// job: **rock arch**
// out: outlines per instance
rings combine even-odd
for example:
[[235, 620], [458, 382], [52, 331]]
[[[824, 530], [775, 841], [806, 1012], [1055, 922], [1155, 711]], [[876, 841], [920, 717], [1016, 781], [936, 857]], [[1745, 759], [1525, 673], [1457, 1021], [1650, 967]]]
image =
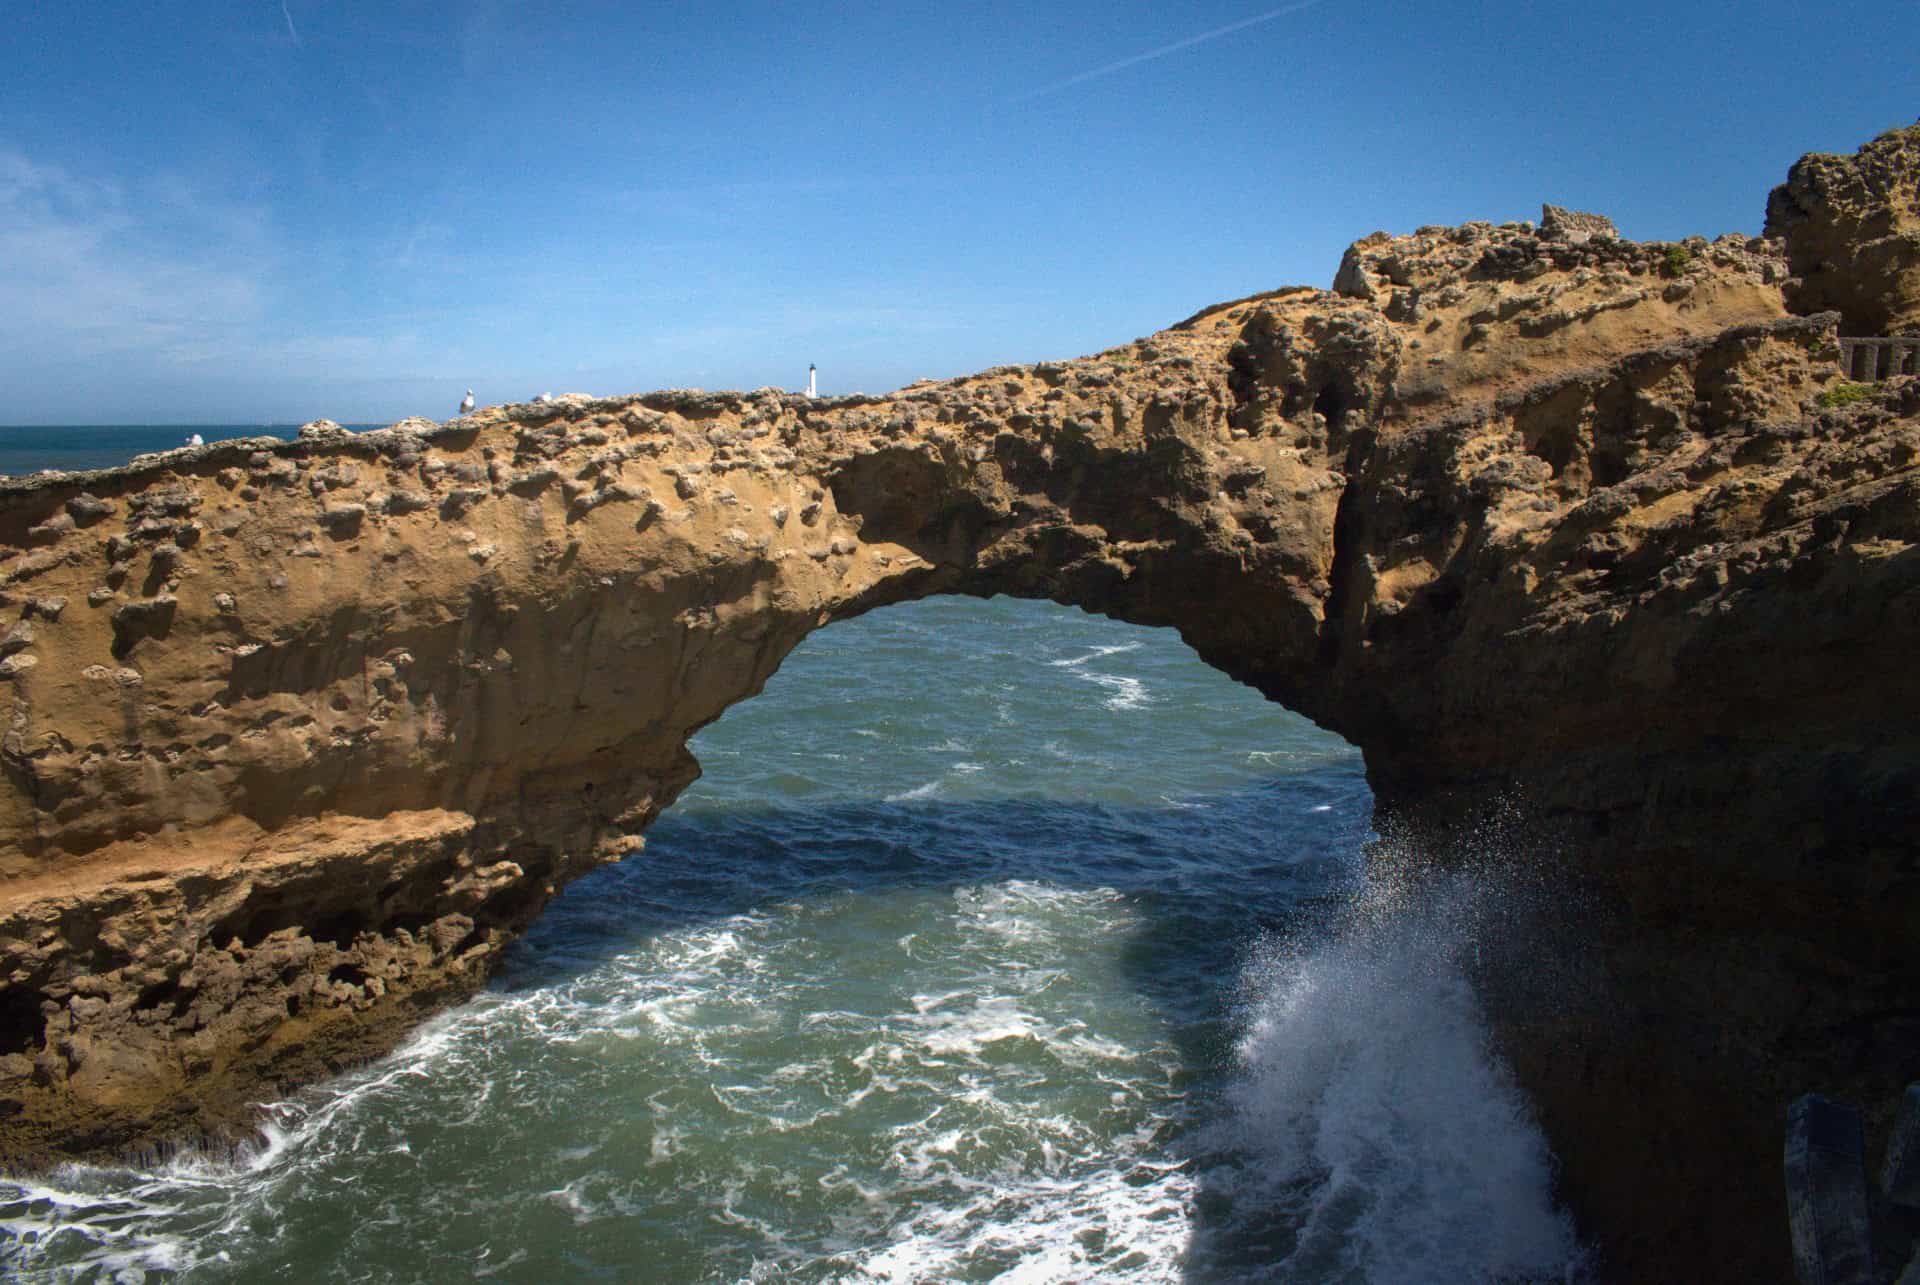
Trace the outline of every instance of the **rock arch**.
[[1000, 369], [873, 398], [679, 392], [486, 409], [448, 423], [187, 448], [113, 470], [0, 485], [0, 696], [7, 728], [0, 746], [0, 1095], [0, 1158], [22, 1164], [218, 1127], [225, 1107], [387, 1046], [424, 1012], [467, 993], [566, 880], [625, 853], [697, 771], [686, 738], [762, 683], [811, 628], [887, 604], [944, 592], [1042, 597], [1181, 632], [1203, 659], [1361, 746], [1384, 824], [1415, 828], [1437, 854], [1493, 806], [1519, 808], [1530, 851], [1569, 892], [1562, 953], [1587, 971], [1554, 996], [1490, 987], [1504, 1041], [1564, 1160], [1567, 1193], [1622, 1265], [1745, 1264], [1763, 1276], [1784, 1261], [1775, 1109], [1807, 1085], [1893, 1093], [1915, 1069], [1897, 1049], [1915, 1006], [1903, 952], [1920, 901], [1911, 872], [1920, 772], [1913, 721], [1920, 612], [1920, 389], [1894, 380], [1865, 403], [1820, 410], [1834, 318], [1787, 312], [1778, 246], [1735, 236], [1700, 244], [1677, 280], [1662, 246], [1476, 223], [1357, 243], [1333, 293], [1302, 289], [1250, 297], [1092, 358]]

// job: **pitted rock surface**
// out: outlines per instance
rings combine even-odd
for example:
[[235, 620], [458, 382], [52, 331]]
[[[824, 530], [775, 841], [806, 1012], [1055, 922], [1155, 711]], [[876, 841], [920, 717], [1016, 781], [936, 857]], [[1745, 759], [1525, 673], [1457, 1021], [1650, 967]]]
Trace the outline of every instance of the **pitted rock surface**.
[[1809, 154], [1793, 166], [1785, 183], [1771, 191], [1766, 208], [1766, 234], [1783, 240], [1795, 278], [1788, 298], [1802, 311], [1834, 310], [1842, 313], [1841, 334], [1852, 336], [1920, 335], [1920, 124], [1884, 133], [1852, 155]]
[[1384, 832], [1414, 831], [1430, 853], [1465, 851], [1491, 811], [1523, 819], [1508, 853], [1554, 891], [1546, 922], [1482, 979], [1498, 1033], [1564, 1164], [1563, 1192], [1622, 1273], [1650, 1278], [1703, 1268], [1772, 1277], [1787, 1260], [1777, 1141], [1785, 1104], [1807, 1089], [1894, 1093], [1914, 1076], [1920, 800], [1920, 380], [1890, 379], [1857, 404], [1826, 410], [1835, 315], [1794, 316], [1781, 244], [1735, 236], [1671, 247], [1628, 242], [1562, 212], [1546, 226], [1474, 224], [1356, 242], [1329, 292], [1297, 287], [1230, 303], [1108, 352], [852, 398], [680, 391], [483, 409], [452, 422], [188, 447], [114, 470], [0, 484], [0, 712], [0, 1098], [0, 1158], [33, 1164], [245, 1125], [244, 1103], [386, 1048], [424, 1014], [471, 991], [565, 882], [623, 854], [697, 773], [687, 738], [761, 685], [813, 628], [932, 593], [1042, 596], [1139, 623], [1175, 626], [1203, 659], [1345, 736], [1364, 750]]

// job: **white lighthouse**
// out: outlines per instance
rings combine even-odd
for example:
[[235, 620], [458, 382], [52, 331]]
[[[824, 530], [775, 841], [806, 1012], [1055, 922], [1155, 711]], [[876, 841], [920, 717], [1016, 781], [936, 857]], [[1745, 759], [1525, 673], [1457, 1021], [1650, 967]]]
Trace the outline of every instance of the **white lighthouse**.
[[817, 397], [817, 367], [810, 363], [809, 368], [809, 377], [807, 394], [810, 398]]

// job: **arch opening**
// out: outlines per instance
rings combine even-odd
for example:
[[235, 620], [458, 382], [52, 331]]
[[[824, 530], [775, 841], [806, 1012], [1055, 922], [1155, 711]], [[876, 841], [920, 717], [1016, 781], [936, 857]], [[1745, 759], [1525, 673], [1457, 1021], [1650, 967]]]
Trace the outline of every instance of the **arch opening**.
[[[372, 1149], [407, 1147], [407, 1175], [387, 1197], [413, 1213], [357, 1239], [348, 1256], [414, 1253], [441, 1240], [431, 1193], [457, 1186], [525, 1267], [649, 1262], [663, 1279], [745, 1276], [759, 1264], [932, 1279], [1029, 1269], [1042, 1279], [1213, 1280], [1262, 1274], [1326, 1250], [1301, 1233], [1351, 1197], [1317, 1179], [1312, 1133], [1383, 1153], [1408, 1135], [1387, 1086], [1457, 1045], [1480, 1047], [1471, 1030], [1418, 1028], [1459, 998], [1419, 988], [1433, 961], [1314, 935], [1353, 888], [1372, 803], [1357, 750], [1207, 666], [1168, 629], [1133, 626], [1039, 600], [939, 596], [831, 624], [807, 637], [760, 694], [733, 707], [693, 741], [706, 774], [650, 829], [646, 851], [580, 880], [550, 906], [489, 991], [386, 1061], [305, 1095], [279, 1121], [303, 1190], [324, 1190], [331, 1170]], [[280, 1259], [338, 1262], [340, 1249], [287, 1191], [273, 1249]], [[1347, 1243], [1418, 1241], [1351, 1217], [1336, 1234]], [[272, 1172], [242, 1166], [225, 1198], [256, 1200]], [[1458, 1244], [1446, 1264], [1379, 1264], [1385, 1273], [1488, 1265]], [[1273, 1055], [1307, 1049], [1304, 1079], [1275, 1085]], [[1409, 1203], [1380, 1189], [1381, 1217], [1406, 1217]], [[1338, 1001], [1294, 1004], [1315, 988]]]

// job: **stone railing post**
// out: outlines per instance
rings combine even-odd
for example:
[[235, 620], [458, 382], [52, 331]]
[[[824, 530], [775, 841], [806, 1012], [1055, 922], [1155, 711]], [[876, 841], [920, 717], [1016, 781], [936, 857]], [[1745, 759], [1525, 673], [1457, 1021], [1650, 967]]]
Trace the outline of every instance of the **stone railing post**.
[[[1836, 337], [1839, 367], [1844, 378], [1869, 383], [1904, 374], [1920, 374], [1920, 336], [1856, 337]], [[1887, 355], [1882, 373], [1882, 353]]]
[[1802, 1285], [1873, 1285], [1874, 1271], [1862, 1117], [1856, 1108], [1810, 1093], [1794, 1102], [1789, 1111], [1785, 1155], [1785, 1167], [1790, 1229], [1797, 1276]]

